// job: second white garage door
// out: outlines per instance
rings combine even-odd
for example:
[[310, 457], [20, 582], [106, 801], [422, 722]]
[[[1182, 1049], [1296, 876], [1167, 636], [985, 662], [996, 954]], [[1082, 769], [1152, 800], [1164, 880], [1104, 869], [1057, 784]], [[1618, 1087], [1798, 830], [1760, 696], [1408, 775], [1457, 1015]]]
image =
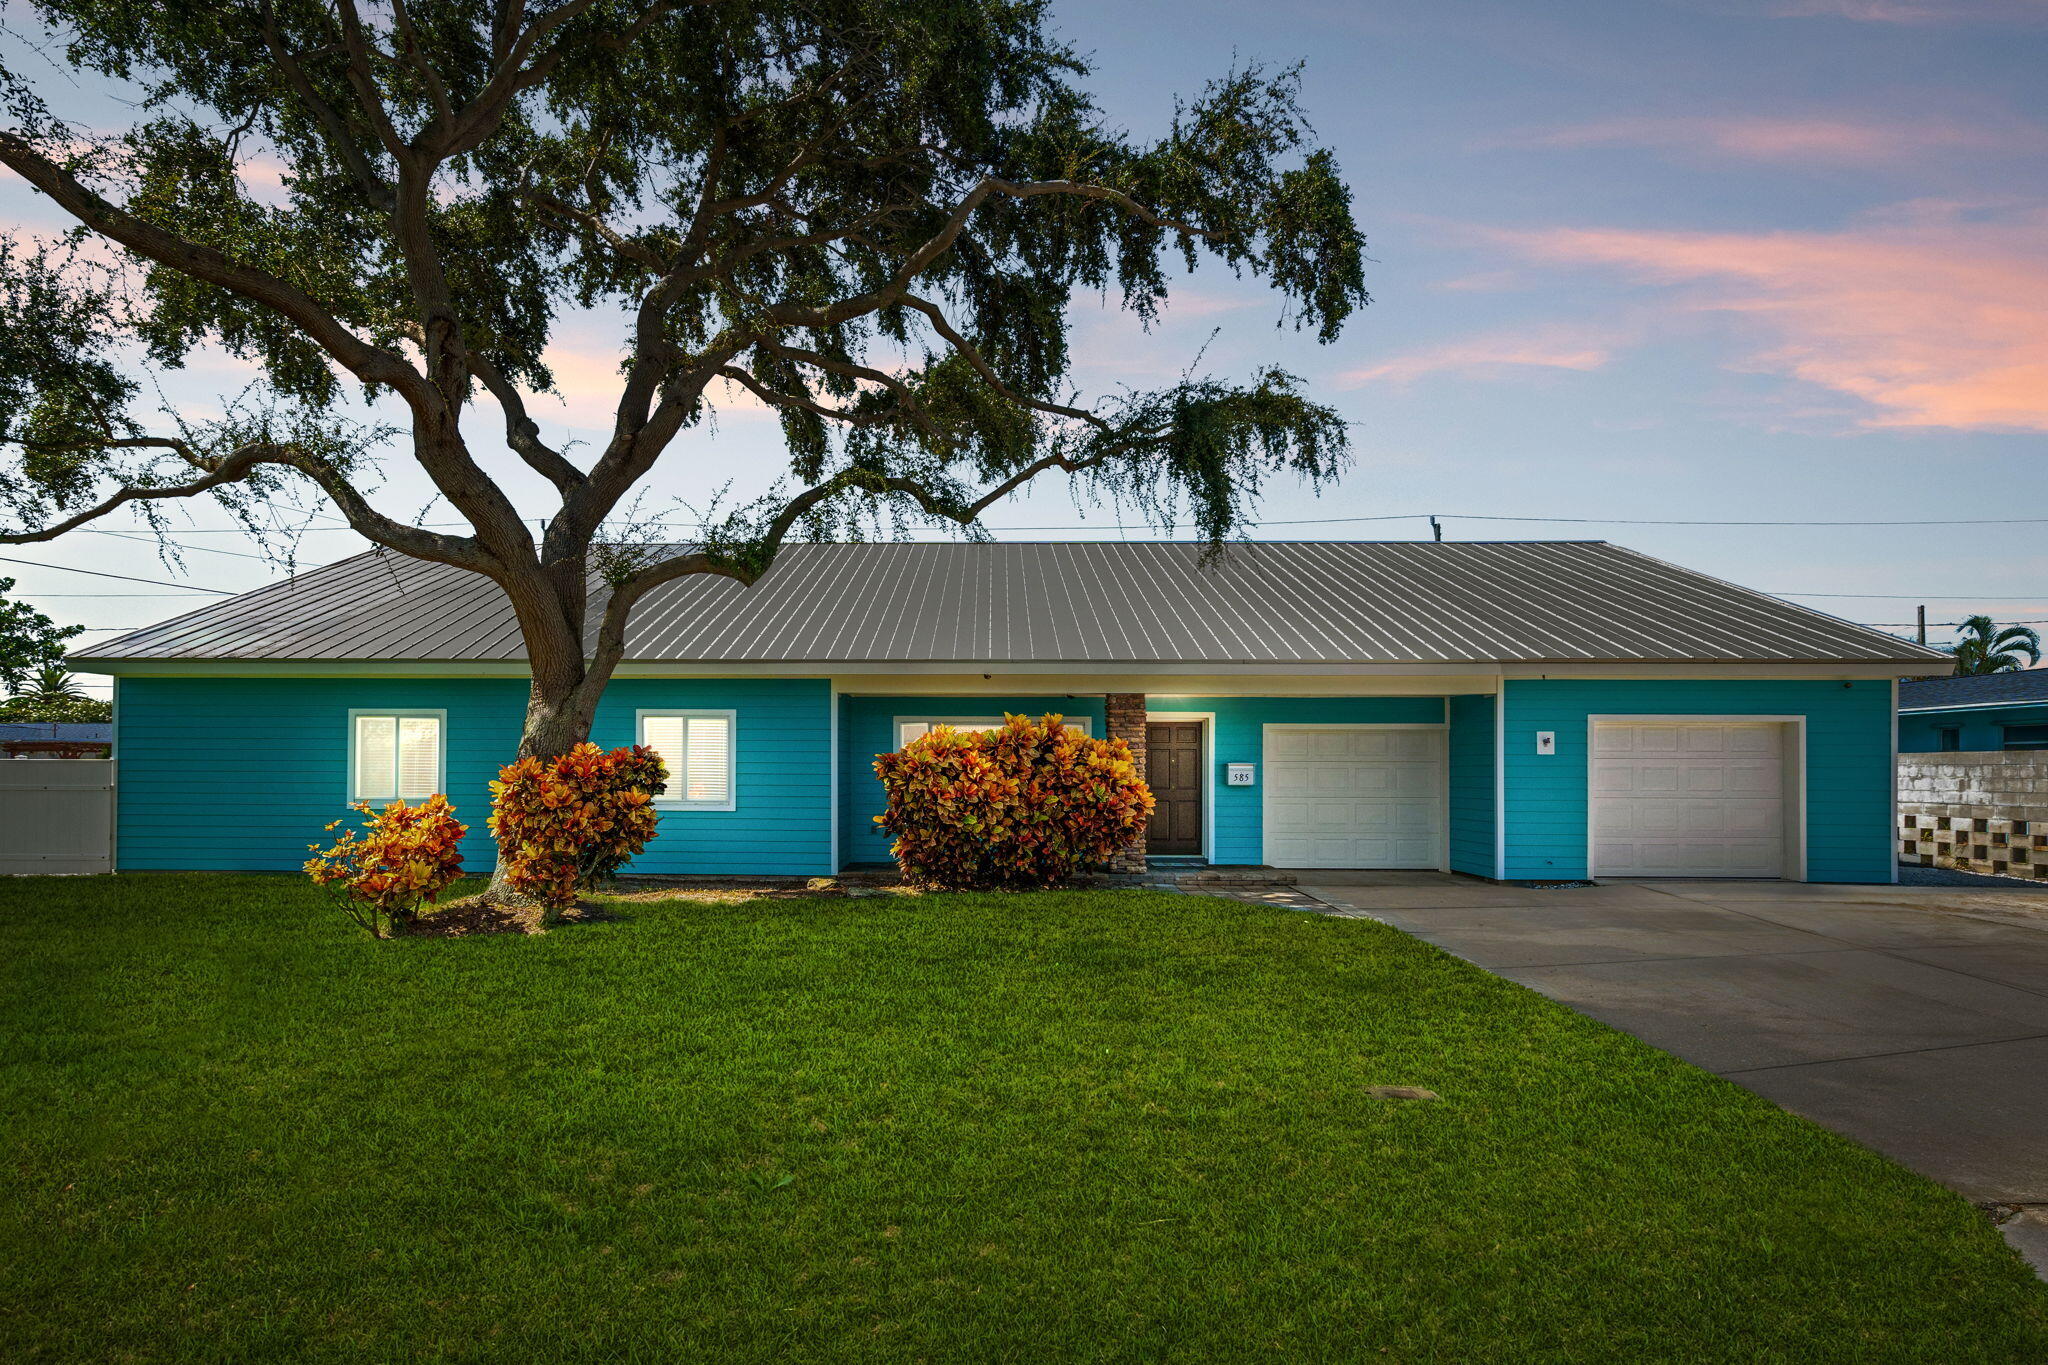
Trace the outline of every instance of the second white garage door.
[[1444, 824], [1444, 744], [1441, 730], [1374, 727], [1268, 727], [1265, 731], [1264, 857], [1268, 866], [1312, 868], [1436, 868], [1441, 865]]
[[1600, 722], [1594, 726], [1591, 770], [1594, 876], [1778, 877], [1786, 874], [1785, 726], [1775, 723], [1693, 722]]

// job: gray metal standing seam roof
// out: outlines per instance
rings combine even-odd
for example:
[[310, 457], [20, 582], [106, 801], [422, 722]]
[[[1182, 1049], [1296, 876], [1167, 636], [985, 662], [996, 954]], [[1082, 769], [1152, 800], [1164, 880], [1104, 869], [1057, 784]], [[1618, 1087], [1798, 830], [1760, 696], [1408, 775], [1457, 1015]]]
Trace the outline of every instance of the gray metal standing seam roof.
[[[649, 593], [633, 616], [627, 660], [643, 662], [736, 663], [1018, 662], [1283, 664], [1541, 662], [1897, 662], [1914, 665], [1943, 656], [1885, 634], [1603, 542], [1260, 542], [1235, 545], [1206, 565], [1201, 544], [1174, 542], [910, 543], [790, 544], [753, 588], [712, 575], [682, 579]], [[95, 660], [518, 661], [525, 657], [511, 608], [494, 582], [467, 571], [372, 550], [106, 642], [78, 664]]]

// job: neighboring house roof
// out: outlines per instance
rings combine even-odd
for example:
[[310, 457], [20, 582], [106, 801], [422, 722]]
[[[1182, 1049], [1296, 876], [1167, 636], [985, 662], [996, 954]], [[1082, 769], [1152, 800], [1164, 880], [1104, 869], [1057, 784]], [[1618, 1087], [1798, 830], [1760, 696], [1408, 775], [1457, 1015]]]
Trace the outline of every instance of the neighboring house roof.
[[0, 742], [67, 741], [110, 742], [112, 737], [112, 724], [107, 722], [86, 723], [37, 722], [0, 722]]
[[[1894, 637], [1603, 542], [1263, 542], [1235, 545], [1209, 563], [1200, 544], [1171, 542], [935, 543], [791, 544], [752, 589], [720, 576], [687, 577], [650, 592], [633, 614], [628, 661], [762, 663], [1012, 662], [1285, 664], [1642, 661], [1924, 663], [1942, 656]], [[371, 551], [118, 638], [78, 660], [517, 661], [525, 657], [511, 607], [495, 583], [461, 569]]]
[[1935, 709], [1956, 709], [2048, 703], [2048, 667], [1990, 674], [1940, 678], [1901, 682], [1899, 690], [1899, 708], [1901, 712]]

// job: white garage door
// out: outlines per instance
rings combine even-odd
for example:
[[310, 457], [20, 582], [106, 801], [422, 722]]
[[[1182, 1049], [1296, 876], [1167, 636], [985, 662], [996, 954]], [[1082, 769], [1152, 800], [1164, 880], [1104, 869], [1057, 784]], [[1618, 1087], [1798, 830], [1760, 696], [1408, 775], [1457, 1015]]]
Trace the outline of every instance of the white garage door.
[[1593, 728], [1592, 783], [1595, 876], [1779, 877], [1785, 872], [1784, 727], [1774, 723], [1601, 723]]
[[1267, 864], [1280, 867], [1436, 868], [1441, 865], [1444, 818], [1444, 745], [1441, 731], [1373, 727], [1299, 728], [1272, 726], [1265, 730], [1264, 856]]

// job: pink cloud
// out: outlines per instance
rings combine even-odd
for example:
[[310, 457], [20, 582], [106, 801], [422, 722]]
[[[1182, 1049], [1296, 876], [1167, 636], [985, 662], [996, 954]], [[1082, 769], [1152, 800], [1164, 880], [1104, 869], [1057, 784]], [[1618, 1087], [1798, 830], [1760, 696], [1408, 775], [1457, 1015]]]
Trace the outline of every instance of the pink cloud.
[[2006, 120], [1965, 121], [1932, 119], [1898, 122], [1829, 117], [1715, 117], [1613, 120], [1537, 132], [1514, 141], [1520, 145], [1568, 148], [1619, 146], [1657, 147], [1763, 161], [1878, 163], [1915, 153], [1972, 149], [2022, 151], [2048, 147], [2048, 129]]
[[1788, 375], [1867, 404], [1866, 427], [2048, 430], [2048, 207], [2003, 210], [1923, 201], [1833, 232], [1688, 232], [1582, 228], [1493, 233], [1494, 239], [1533, 259], [1560, 265], [1610, 268], [1645, 282], [1683, 288], [1682, 304], [1690, 310], [1732, 315], [1764, 344], [1737, 363], [1737, 368]]
[[[554, 375], [559, 395], [528, 395], [528, 408], [538, 421], [552, 418], [573, 427], [606, 431], [612, 427], [625, 379], [621, 366], [623, 350], [589, 336], [571, 332], [543, 351], [543, 358]], [[741, 385], [719, 379], [706, 391], [709, 402], [719, 416], [737, 419], [755, 419], [774, 415], [769, 405]]]
[[1585, 338], [1554, 332], [1517, 335], [1505, 334], [1472, 338], [1422, 350], [1337, 375], [1337, 382], [1349, 388], [1372, 383], [1408, 384], [1431, 374], [1484, 372], [1521, 367], [1589, 371], [1605, 364], [1611, 354], [1606, 345]]

